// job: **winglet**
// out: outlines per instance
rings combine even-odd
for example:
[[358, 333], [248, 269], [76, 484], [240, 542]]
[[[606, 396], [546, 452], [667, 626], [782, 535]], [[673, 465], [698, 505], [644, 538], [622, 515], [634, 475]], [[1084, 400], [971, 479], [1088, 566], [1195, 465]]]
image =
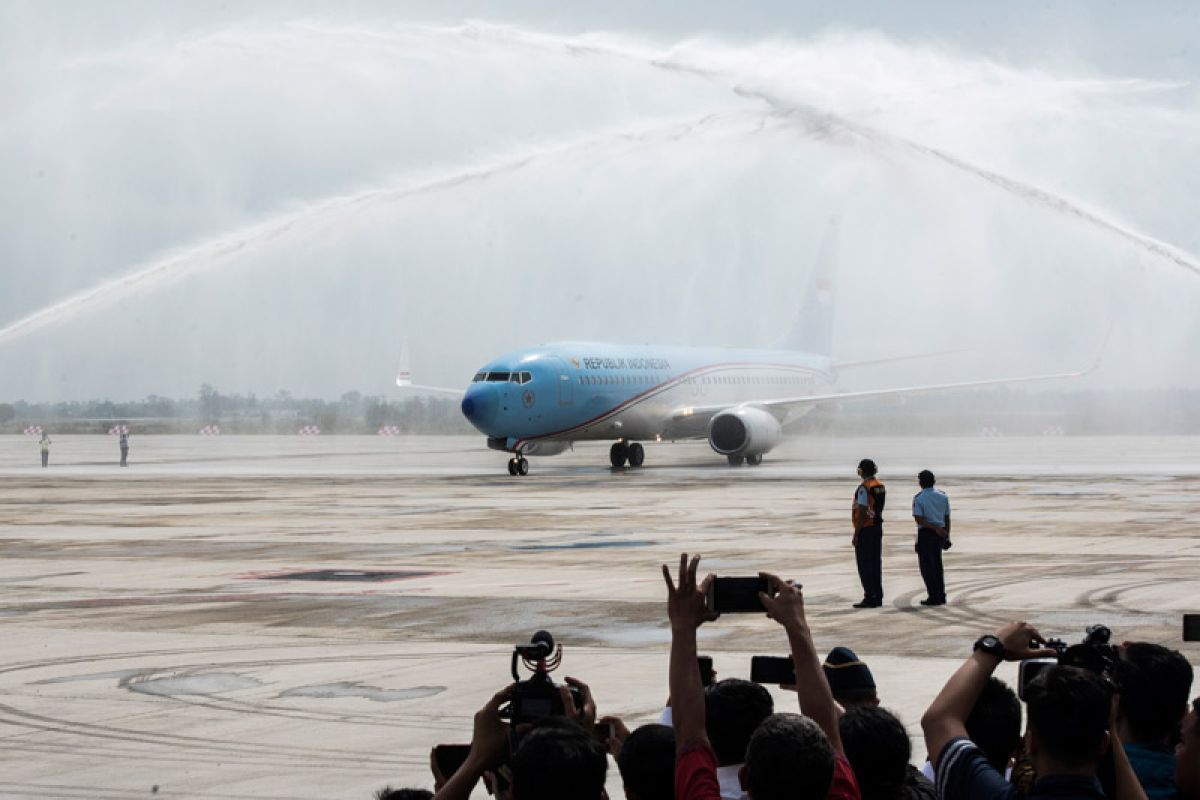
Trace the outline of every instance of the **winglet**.
[[406, 337], [402, 344], [397, 376], [395, 382], [397, 387], [406, 387], [412, 385], [412, 379], [409, 344]]

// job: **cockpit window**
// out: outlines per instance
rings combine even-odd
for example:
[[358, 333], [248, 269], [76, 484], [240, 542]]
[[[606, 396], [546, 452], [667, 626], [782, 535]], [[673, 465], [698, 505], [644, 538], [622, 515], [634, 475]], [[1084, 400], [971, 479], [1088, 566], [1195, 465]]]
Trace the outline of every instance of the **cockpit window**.
[[510, 372], [504, 371], [498, 371], [494, 372], [488, 372], [486, 380], [490, 382], [508, 382], [510, 379]]
[[530, 372], [523, 371], [521, 372], [511, 372], [511, 381], [520, 384], [528, 383], [532, 378]]
[[477, 372], [471, 382], [480, 382], [486, 380], [487, 373], [483, 372]]

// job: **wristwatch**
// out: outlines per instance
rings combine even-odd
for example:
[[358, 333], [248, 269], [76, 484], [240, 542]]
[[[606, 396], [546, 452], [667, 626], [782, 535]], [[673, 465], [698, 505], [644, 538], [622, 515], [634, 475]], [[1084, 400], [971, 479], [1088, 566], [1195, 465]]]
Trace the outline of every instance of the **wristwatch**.
[[989, 634], [980, 637], [974, 644], [974, 651], [982, 651], [1003, 661], [1005, 654], [1005, 648], [1001, 640], [994, 635]]

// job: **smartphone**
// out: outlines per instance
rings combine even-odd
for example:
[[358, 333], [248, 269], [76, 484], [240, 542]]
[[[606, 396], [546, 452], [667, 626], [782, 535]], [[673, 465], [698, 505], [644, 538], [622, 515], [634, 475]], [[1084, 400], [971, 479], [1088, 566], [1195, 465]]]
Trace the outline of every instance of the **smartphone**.
[[1189, 642], [1200, 641], [1200, 614], [1183, 614], [1183, 640]]
[[697, 659], [702, 686], [706, 687], [712, 685], [714, 681], [713, 662], [711, 656], [699, 656]]
[[607, 745], [612, 736], [612, 724], [608, 722], [595, 722], [593, 729], [594, 735], [597, 740], [603, 744]]
[[758, 656], [753, 656], [751, 661], [750, 680], [755, 683], [764, 684], [796, 685], [796, 679], [793, 662], [790, 657]]
[[1035, 658], [1021, 661], [1019, 666], [1018, 679], [1018, 697], [1024, 702], [1027, 697], [1027, 688], [1038, 675], [1046, 669], [1058, 664], [1057, 658]]
[[759, 593], [768, 591], [767, 579], [760, 577], [716, 577], [710, 585], [707, 600], [708, 609], [721, 613], [737, 613], [766, 612], [760, 600]]
[[470, 744], [441, 744], [434, 747], [434, 758], [441, 773], [447, 780], [463, 765], [470, 751]]

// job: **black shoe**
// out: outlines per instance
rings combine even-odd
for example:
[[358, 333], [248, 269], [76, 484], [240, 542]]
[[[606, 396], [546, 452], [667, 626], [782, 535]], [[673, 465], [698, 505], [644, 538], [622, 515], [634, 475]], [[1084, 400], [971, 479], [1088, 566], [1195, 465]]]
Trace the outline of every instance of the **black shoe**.
[[920, 601], [920, 604], [924, 606], [939, 606], [947, 604], [945, 599], [936, 600], [931, 598], [927, 598]]
[[874, 601], [865, 599], [853, 605], [853, 608], [860, 609], [873, 608], [882, 607], [882, 601]]

